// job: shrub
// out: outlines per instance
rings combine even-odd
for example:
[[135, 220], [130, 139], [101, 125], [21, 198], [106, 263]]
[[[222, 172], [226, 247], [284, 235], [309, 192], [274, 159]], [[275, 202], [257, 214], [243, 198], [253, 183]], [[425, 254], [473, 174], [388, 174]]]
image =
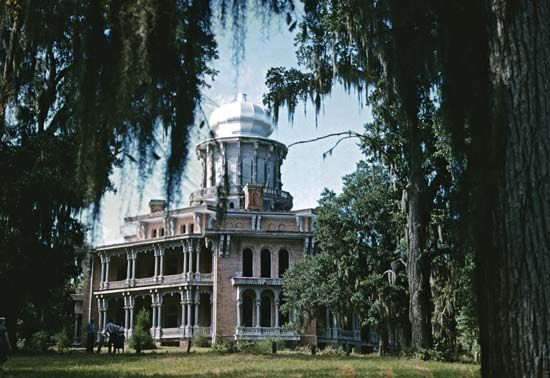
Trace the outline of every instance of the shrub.
[[447, 357], [442, 352], [435, 349], [420, 349], [415, 353], [414, 357], [426, 361], [448, 361]]
[[29, 338], [25, 344], [25, 351], [35, 354], [43, 353], [47, 352], [49, 348], [50, 338], [46, 331], [38, 331]]
[[217, 352], [224, 353], [235, 353], [239, 352], [239, 349], [235, 341], [231, 339], [223, 339], [219, 338], [214, 345], [213, 343], [212, 345], [212, 349]]
[[58, 352], [64, 352], [70, 347], [71, 343], [71, 339], [66, 329], [63, 329], [63, 330], [57, 333], [52, 337], [54, 341]]
[[193, 338], [193, 345], [195, 345], [197, 347], [209, 347], [210, 345], [210, 340], [207, 336], [201, 335], [194, 335]]
[[149, 330], [151, 325], [149, 319], [149, 312], [145, 309], [143, 309], [137, 313], [136, 322], [131, 338], [130, 336], [129, 343], [130, 347], [134, 348], [138, 354], [145, 349], [154, 349], [155, 346]]

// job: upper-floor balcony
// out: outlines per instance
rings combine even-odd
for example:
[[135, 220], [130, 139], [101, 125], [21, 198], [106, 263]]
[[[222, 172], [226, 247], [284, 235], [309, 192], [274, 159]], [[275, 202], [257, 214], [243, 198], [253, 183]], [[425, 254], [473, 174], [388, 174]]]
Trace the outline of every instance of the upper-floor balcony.
[[105, 282], [101, 285], [100, 290], [110, 290], [123, 289], [135, 287], [142, 287], [162, 285], [211, 285], [213, 281], [213, 273], [181, 273], [183, 274], [178, 274], [163, 276], [140, 278], [126, 280], [112, 281]]

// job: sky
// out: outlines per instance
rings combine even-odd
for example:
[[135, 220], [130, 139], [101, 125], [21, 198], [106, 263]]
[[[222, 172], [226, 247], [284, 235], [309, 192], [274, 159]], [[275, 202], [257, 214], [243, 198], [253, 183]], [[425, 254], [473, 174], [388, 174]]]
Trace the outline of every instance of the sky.
[[[234, 54], [232, 33], [216, 27], [219, 56], [213, 66], [219, 72], [213, 81], [209, 80], [210, 87], [203, 90], [204, 101], [201, 107], [207, 117], [219, 105], [233, 101], [239, 92], [246, 93], [248, 101], [261, 104], [263, 95], [266, 91], [265, 76], [269, 68], [278, 66], [297, 67], [293, 40], [294, 34], [289, 32], [284, 21], [272, 20], [267, 28], [253, 14], [249, 14], [244, 44], [245, 52], [244, 58], [236, 65], [233, 58]], [[342, 186], [342, 177], [354, 171], [357, 163], [363, 157], [355, 139], [343, 140], [329, 157], [323, 158], [323, 153], [333, 146], [339, 138], [330, 138], [325, 140], [290, 147], [282, 168], [283, 188], [294, 196], [294, 209], [314, 208], [324, 187], [340, 193]], [[124, 225], [123, 219], [128, 216], [147, 213], [149, 199], [164, 198], [163, 190], [164, 159], [160, 159], [152, 168], [151, 174], [140, 189], [138, 185], [137, 169], [130, 161], [114, 171], [112, 178], [116, 191], [106, 194], [102, 202], [99, 223], [95, 230], [93, 244], [100, 245], [123, 241]], [[347, 92], [340, 86], [336, 86], [330, 96], [326, 98], [316, 123], [315, 111], [312, 104], [307, 104], [304, 112], [304, 103], [298, 106], [292, 123], [287, 120], [287, 108], [281, 109], [277, 127], [271, 138], [286, 144], [319, 137], [327, 134], [350, 130], [362, 132], [364, 124], [372, 119], [368, 107], [361, 107], [356, 94]], [[178, 200], [170, 208], [179, 208], [187, 206], [189, 193], [199, 188], [200, 167], [193, 148], [188, 160]], [[205, 131], [197, 128], [191, 132], [191, 141], [193, 145], [206, 137]], [[162, 157], [168, 156], [162, 144], [167, 141], [160, 136], [158, 154]]]

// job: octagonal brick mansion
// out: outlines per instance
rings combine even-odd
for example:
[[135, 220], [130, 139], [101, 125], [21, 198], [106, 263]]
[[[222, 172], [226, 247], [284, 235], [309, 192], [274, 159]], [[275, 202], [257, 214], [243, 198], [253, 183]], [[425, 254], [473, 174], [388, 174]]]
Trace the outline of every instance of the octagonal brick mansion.
[[203, 166], [199, 190], [190, 195], [190, 207], [167, 211], [164, 200], [150, 200], [150, 213], [126, 218], [126, 228], [136, 231], [124, 236], [124, 243], [96, 247], [86, 258], [83, 294], [83, 327], [92, 317], [100, 329], [104, 329], [107, 320], [111, 319], [125, 328], [127, 337], [131, 336], [136, 313], [143, 307], [150, 312], [152, 337], [158, 342], [183, 341], [198, 334], [210, 337], [214, 343], [221, 338], [242, 339], [256, 339], [278, 337], [289, 340], [298, 340], [302, 337], [312, 338], [314, 342], [359, 341], [358, 320], [353, 316], [344, 322], [327, 310], [312, 322], [303, 336], [283, 326], [291, 320], [278, 310], [284, 299], [281, 291], [284, 272], [314, 250], [313, 229], [315, 225], [315, 214], [311, 209], [292, 210], [293, 196], [282, 190], [281, 165], [287, 154], [287, 146], [269, 138], [273, 130], [271, 118], [262, 106], [248, 102], [245, 95], [239, 95], [236, 101], [217, 108], [212, 114], [209, 122], [213, 137], [198, 144], [196, 148], [197, 156]]

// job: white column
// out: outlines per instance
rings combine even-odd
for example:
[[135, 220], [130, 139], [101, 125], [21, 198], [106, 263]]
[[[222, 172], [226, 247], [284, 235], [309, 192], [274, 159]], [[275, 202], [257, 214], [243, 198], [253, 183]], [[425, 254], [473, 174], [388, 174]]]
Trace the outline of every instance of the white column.
[[135, 280], [136, 270], [136, 264], [137, 254], [136, 252], [132, 252], [132, 260], [131, 277], [132, 281]]
[[196, 254], [196, 267], [195, 271], [198, 273], [199, 273], [199, 269], [200, 255], [200, 246], [197, 245]]
[[242, 301], [243, 300], [239, 299], [237, 301], [237, 327], [241, 327], [241, 319], [242, 305]]
[[154, 336], [154, 331], [156, 327], [157, 321], [156, 301], [155, 295], [156, 294], [152, 294], [151, 296], [152, 300], [152, 305], [151, 303], [152, 311], [152, 324], [153, 334]]
[[155, 248], [154, 253], [154, 277], [157, 278], [158, 274], [158, 254]]
[[98, 304], [98, 322], [97, 320], [98, 329], [101, 333], [102, 327], [102, 323], [103, 325], [102, 318], [102, 302], [100, 298], [97, 298]]
[[105, 284], [106, 288], [108, 288], [109, 280], [109, 270], [110, 256], [106, 256], [105, 259], [106, 263], [105, 272]]
[[105, 257], [102, 255], [100, 255], [101, 267], [100, 284], [100, 288], [103, 288], [105, 279]]
[[157, 318], [158, 320], [157, 328], [160, 330], [162, 327], [162, 306], [163, 298], [161, 294], [159, 294], [161, 293], [157, 294], [158, 298], [157, 302], [158, 310]]
[[187, 293], [187, 322], [186, 326], [191, 326], [191, 309], [192, 311], [191, 305], [192, 307], [191, 299], [191, 295], [190, 288], [188, 288]]
[[103, 322], [102, 329], [105, 330], [106, 326], [107, 304], [106, 299], [104, 298], [102, 299], [103, 307], [103, 316], [102, 318]]
[[181, 323], [180, 327], [183, 328], [184, 328], [185, 324], [185, 300], [184, 293], [182, 290], [180, 293], [181, 317]]
[[131, 257], [131, 253], [129, 252], [128, 251], [126, 255], [127, 259], [127, 275], [126, 280], [128, 283], [131, 277], [131, 261], [132, 261]]
[[134, 301], [134, 297], [129, 297], [129, 336], [131, 336], [133, 332], [134, 316], [134, 307], [135, 303]]
[[[124, 323], [125, 334], [128, 335], [129, 323], [129, 308], [127, 304], [124, 306], [125, 314], [125, 325]], [[126, 302], [126, 297], [125, 300]]]
[[192, 241], [190, 241], [191, 244], [189, 250], [188, 255], [189, 253], [188, 272], [188, 273], [192, 274], [193, 254], [193, 248]]
[[162, 281], [163, 271], [163, 263], [164, 251], [161, 246], [160, 248], [159, 246], [159, 252], [158, 250], [160, 263], [159, 270], [159, 276]]

